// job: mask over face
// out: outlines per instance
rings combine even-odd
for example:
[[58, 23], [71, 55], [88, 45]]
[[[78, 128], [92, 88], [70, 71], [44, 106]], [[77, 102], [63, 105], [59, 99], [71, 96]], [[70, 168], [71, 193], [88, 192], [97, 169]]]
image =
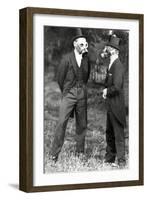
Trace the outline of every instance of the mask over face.
[[105, 47], [102, 52], [101, 55], [102, 58], [107, 58], [115, 54], [116, 54], [116, 52], [117, 50], [109, 46], [105, 46]]
[[75, 40], [73, 44], [75, 49], [76, 49], [78, 53], [84, 55], [82, 54], [88, 53], [88, 44], [85, 38], [79, 38]]

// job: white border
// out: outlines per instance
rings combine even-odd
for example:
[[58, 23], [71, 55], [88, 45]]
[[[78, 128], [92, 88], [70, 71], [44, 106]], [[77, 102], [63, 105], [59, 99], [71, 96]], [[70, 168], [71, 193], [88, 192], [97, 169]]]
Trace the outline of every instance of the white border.
[[[34, 58], [33, 56], [34, 84], [33, 88], [34, 90], [34, 101], [33, 103], [34, 107], [33, 120], [34, 118], [33, 133], [33, 178], [33, 185], [36, 186], [50, 185], [83, 183], [104, 182], [118, 181], [139, 180], [139, 114], [139, 47], [139, 25], [138, 20], [111, 19], [107, 18], [81, 17], [72, 16], [46, 15], [36, 14], [33, 18], [33, 37], [34, 41], [33, 52]], [[97, 172], [67, 173], [43, 174], [43, 104], [44, 106], [43, 97], [43, 80], [44, 76], [43, 71], [44, 65], [43, 60], [43, 39], [44, 35], [43, 28], [44, 25], [53, 26], [84, 27], [98, 28], [117, 29], [122, 29], [129, 30], [129, 138], [129, 153], [130, 151], [129, 160], [129, 169], [127, 170], [101, 171]]]

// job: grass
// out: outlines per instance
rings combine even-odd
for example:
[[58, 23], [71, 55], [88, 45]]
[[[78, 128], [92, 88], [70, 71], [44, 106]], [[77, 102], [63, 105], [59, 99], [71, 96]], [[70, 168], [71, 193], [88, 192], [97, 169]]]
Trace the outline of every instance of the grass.
[[[70, 118], [67, 126], [64, 144], [61, 151], [59, 155], [58, 161], [54, 164], [50, 158], [50, 153], [53, 139], [56, 125], [58, 121], [59, 109], [61, 94], [58, 85], [54, 79], [54, 75], [53, 71], [49, 71], [51, 72], [45, 74], [44, 85], [45, 85], [44, 90], [44, 100], [45, 98], [44, 105], [44, 173], [65, 172], [90, 171], [95, 171], [120, 169], [117, 167], [113, 167], [103, 162], [105, 153], [106, 145], [105, 131], [106, 127], [106, 115], [105, 104], [101, 96], [97, 95], [102, 88], [102, 86], [98, 85], [95, 87], [89, 83], [88, 90], [88, 127], [85, 140], [85, 151], [84, 155], [80, 155], [78, 158], [75, 154], [75, 120]], [[126, 156], [127, 162], [126, 169], [128, 166], [128, 138], [126, 138]], [[126, 129], [126, 135], [128, 135], [128, 129]]]

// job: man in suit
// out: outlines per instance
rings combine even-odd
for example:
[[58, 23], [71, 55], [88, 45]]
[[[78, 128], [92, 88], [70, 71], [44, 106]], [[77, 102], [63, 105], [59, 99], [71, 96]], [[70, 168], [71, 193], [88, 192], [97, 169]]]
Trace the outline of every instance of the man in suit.
[[59, 116], [59, 120], [56, 128], [53, 142], [52, 151], [52, 160], [57, 161], [59, 153], [60, 153], [62, 146], [64, 142], [65, 133], [68, 120], [74, 109], [75, 114], [76, 124], [76, 151], [78, 155], [84, 152], [85, 133], [87, 126], [87, 92], [86, 85], [89, 77], [90, 69], [89, 60], [87, 55], [88, 49], [88, 44], [84, 35], [78, 35], [73, 39], [72, 43], [74, 48], [73, 51], [64, 56], [58, 69], [58, 76], [57, 74], [58, 83], [62, 93], [62, 98], [60, 106]]
[[119, 166], [121, 167], [125, 166], [126, 162], [125, 157], [125, 141], [124, 128], [126, 124], [125, 108], [124, 95], [123, 87], [124, 79], [124, 68], [119, 58], [119, 43], [120, 39], [115, 36], [112, 36], [110, 41], [105, 48], [105, 50], [102, 55], [109, 55], [110, 57], [110, 62], [107, 73], [105, 83], [105, 88], [103, 91], [103, 98], [106, 99], [107, 107], [107, 113], [106, 134], [106, 139], [107, 145], [106, 149], [105, 162], [108, 163], [115, 163], [115, 159], [117, 156], [117, 161]]

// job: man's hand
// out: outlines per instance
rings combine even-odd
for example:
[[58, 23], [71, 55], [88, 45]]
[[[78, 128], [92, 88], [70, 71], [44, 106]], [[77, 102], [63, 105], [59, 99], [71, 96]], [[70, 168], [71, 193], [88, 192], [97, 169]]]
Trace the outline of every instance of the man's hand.
[[105, 99], [108, 97], [106, 97], [107, 95], [107, 89], [106, 87], [103, 91], [102, 97]]

